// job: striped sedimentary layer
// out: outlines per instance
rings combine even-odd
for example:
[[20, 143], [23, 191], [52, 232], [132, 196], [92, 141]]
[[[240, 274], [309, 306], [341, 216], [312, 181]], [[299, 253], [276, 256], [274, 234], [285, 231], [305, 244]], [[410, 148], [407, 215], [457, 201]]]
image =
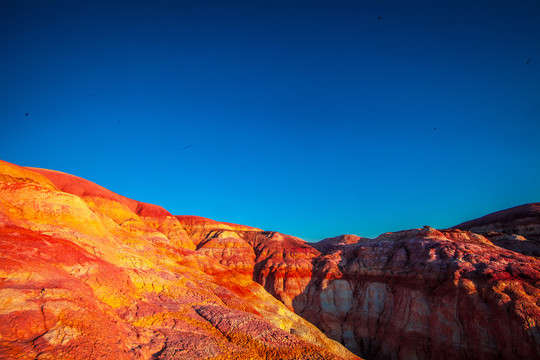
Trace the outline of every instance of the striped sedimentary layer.
[[[356, 359], [350, 351], [369, 359], [536, 359], [540, 353], [539, 310], [540, 262], [525, 248], [505, 248], [483, 236], [463, 229], [437, 230], [429, 227], [385, 234], [375, 239], [346, 235], [311, 243], [280, 233], [193, 216], [173, 216], [163, 208], [123, 197], [86, 180], [54, 171], [24, 168], [0, 161], [0, 358], [23, 358], [76, 359], [106, 356], [135, 359], [259, 359]], [[529, 206], [521, 221], [513, 210], [512, 221], [534, 228]], [[526, 236], [506, 227], [503, 235], [530, 242]], [[483, 221], [482, 225], [492, 230], [496, 227]]]
[[[357, 358], [341, 345], [329, 339], [314, 326], [288, 309], [250, 278], [250, 247], [237, 241], [205, 241], [204, 246], [193, 241], [180, 221], [162, 208], [122, 197], [86, 180], [54, 171], [23, 168], [0, 161], [0, 359], [89, 359], [102, 358], [135, 359], [352, 359]], [[232, 255], [227, 249], [237, 249]]]

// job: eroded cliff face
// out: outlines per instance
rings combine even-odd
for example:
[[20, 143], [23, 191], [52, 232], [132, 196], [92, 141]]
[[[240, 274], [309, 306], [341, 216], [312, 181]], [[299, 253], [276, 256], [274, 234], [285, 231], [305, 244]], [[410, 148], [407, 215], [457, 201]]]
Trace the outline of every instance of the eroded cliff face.
[[368, 358], [431, 359], [454, 359], [535, 358], [540, 354], [538, 324], [540, 313], [537, 303], [540, 295], [537, 285], [540, 278], [540, 264], [535, 260], [494, 246], [479, 235], [461, 232], [443, 232], [428, 228], [416, 231], [384, 235], [374, 240], [361, 240], [356, 243], [336, 246], [326, 250], [315, 266], [319, 275], [307, 291], [312, 306], [300, 314], [315, 324], [331, 337], [342, 342], [350, 349]]
[[331, 338], [340, 342], [357, 354], [370, 359], [537, 359], [540, 353], [540, 333], [538, 327], [540, 320], [539, 298], [540, 263], [537, 259], [498, 247], [483, 236], [466, 231], [454, 230], [439, 231], [429, 227], [380, 235], [376, 240], [350, 235], [327, 239], [315, 244], [309, 244], [297, 238], [277, 233], [252, 230], [220, 231], [217, 223], [207, 229], [194, 236], [200, 239], [220, 238], [221, 243], [240, 238], [250, 244], [254, 251], [253, 278], [290, 309], [314, 324]]
[[[51, 170], [27, 169], [0, 161], [0, 358], [74, 359], [112, 357], [123, 359], [357, 359], [338, 342], [357, 354], [370, 359], [537, 359], [540, 353], [540, 263], [536, 258], [501, 248], [482, 235], [460, 230], [418, 229], [385, 234], [373, 240], [348, 234], [311, 244], [297, 238], [275, 232], [193, 216], [173, 216], [161, 207], [128, 199], [88, 181]], [[526, 237], [522, 234], [507, 232], [504, 236]]]
[[[240, 239], [207, 241], [203, 245], [194, 243], [178, 219], [160, 207], [127, 199], [85, 180], [53, 171], [23, 168], [0, 161], [0, 359], [88, 359], [105, 358], [128, 359], [356, 359], [343, 346], [329, 339], [314, 326], [288, 309], [251, 279], [253, 250]], [[210, 248], [212, 257], [205, 250]]]

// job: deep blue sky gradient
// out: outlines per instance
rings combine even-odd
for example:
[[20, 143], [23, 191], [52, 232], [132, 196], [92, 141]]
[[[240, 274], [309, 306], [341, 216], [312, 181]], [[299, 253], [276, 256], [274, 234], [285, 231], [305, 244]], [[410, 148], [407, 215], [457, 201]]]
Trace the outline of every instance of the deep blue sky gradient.
[[174, 214], [192, 214], [274, 230], [313, 240], [348, 233], [371, 237], [386, 232], [429, 225], [444, 228], [491, 212], [540, 199], [540, 1], [144, 1], [49, 1], [1, 0], [0, 5], [0, 158], [21, 165], [54, 169], [81, 176], [128, 197], [161, 205]]

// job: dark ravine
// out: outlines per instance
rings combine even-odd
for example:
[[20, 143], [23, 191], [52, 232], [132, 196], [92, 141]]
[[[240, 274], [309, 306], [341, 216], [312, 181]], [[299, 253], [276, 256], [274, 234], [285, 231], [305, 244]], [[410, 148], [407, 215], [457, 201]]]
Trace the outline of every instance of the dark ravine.
[[492, 214], [443, 231], [428, 227], [384, 234], [375, 239], [346, 235], [311, 243], [280, 233], [193, 216], [172, 216], [165, 209], [122, 197], [86, 180], [49, 170], [27, 169], [0, 161], [0, 358], [54, 358], [77, 359], [113, 356], [120, 359], [261, 359], [355, 359], [354, 355], [328, 337], [344, 345], [355, 354], [368, 359], [538, 359], [540, 354], [540, 261], [536, 258], [540, 217], [538, 202]]

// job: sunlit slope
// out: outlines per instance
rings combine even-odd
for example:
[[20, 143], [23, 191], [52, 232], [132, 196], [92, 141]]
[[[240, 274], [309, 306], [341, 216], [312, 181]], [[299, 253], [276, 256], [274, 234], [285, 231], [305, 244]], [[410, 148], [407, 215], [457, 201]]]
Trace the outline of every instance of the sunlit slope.
[[247, 270], [236, 271], [203, 251], [199, 251], [179, 220], [160, 207], [127, 199], [88, 181], [55, 171], [22, 168], [5, 162], [0, 162], [0, 358], [43, 359], [90, 359], [103, 357], [122, 359], [312, 359], [350, 359], [357, 358], [342, 346], [329, 339], [312, 325], [296, 315], [251, 279]]

